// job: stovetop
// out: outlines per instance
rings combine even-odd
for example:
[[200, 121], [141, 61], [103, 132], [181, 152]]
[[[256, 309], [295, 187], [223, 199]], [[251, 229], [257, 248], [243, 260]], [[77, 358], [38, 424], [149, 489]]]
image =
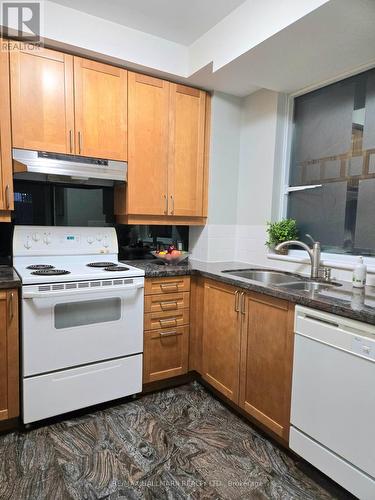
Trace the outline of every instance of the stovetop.
[[13, 242], [13, 264], [22, 281], [23, 285], [91, 280], [104, 280], [114, 278], [131, 278], [144, 276], [144, 271], [129, 265], [124, 265], [118, 261], [118, 249], [116, 233], [113, 228], [83, 228], [15, 226]]

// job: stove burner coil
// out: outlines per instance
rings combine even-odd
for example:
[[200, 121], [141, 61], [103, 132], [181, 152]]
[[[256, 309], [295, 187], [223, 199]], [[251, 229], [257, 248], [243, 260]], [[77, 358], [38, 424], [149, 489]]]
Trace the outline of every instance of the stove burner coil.
[[48, 276], [63, 275], [70, 274], [70, 272], [65, 270], [53, 269], [44, 269], [42, 270], [38, 270], [31, 273], [31, 274], [41, 276]]

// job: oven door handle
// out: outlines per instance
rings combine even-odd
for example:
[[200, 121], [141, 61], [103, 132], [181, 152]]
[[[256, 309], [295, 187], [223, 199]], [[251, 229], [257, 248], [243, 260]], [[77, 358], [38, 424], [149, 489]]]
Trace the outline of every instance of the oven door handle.
[[98, 293], [102, 293], [109, 292], [114, 293], [120, 291], [122, 292], [136, 290], [144, 288], [144, 285], [140, 283], [141, 284], [122, 286], [117, 286], [109, 288], [104, 287], [100, 287], [93, 289], [80, 289], [66, 290], [47, 292], [43, 292], [23, 291], [23, 299], [47, 299], [55, 297], [64, 297], [80, 295], [83, 297], [87, 295]]

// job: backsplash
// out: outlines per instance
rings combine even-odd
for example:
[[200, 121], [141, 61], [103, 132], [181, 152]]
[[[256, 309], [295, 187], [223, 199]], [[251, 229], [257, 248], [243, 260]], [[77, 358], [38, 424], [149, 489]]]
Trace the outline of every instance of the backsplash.
[[181, 243], [183, 250], [188, 250], [189, 242], [189, 226], [135, 225], [117, 225], [116, 228], [119, 245], [119, 258], [125, 260], [142, 259], [153, 258], [150, 252], [169, 245]]
[[[188, 250], [189, 246], [189, 226], [163, 226], [157, 225], [153, 226], [143, 225], [116, 225], [115, 228], [117, 233], [119, 246], [119, 259], [128, 260], [153, 258], [150, 251], [167, 246], [172, 243], [176, 244], [180, 242], [183, 250]], [[9, 223], [0, 223], [0, 265], [9, 265], [12, 261], [12, 246], [13, 224]]]

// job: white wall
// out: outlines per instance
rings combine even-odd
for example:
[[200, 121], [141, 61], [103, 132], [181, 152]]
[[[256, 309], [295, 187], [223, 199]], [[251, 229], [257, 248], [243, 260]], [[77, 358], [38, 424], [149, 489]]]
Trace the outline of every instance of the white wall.
[[222, 93], [215, 92], [212, 99], [210, 165], [208, 221], [206, 227], [190, 227], [190, 248], [194, 258], [201, 260], [220, 261], [233, 259], [235, 252], [235, 242], [237, 218], [237, 200], [241, 121], [241, 111], [242, 99]]

